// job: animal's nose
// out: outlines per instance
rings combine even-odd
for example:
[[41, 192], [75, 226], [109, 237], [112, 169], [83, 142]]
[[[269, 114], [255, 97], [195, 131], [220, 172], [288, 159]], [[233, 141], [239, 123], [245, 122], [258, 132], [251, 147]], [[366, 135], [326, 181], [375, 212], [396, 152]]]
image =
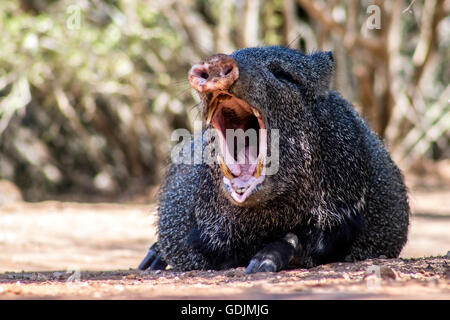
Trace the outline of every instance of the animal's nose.
[[216, 54], [209, 57], [200, 63], [193, 65], [189, 72], [189, 81], [192, 87], [198, 91], [203, 93], [216, 91], [227, 90], [236, 80], [239, 76], [239, 72], [237, 63], [231, 56], [223, 54]]

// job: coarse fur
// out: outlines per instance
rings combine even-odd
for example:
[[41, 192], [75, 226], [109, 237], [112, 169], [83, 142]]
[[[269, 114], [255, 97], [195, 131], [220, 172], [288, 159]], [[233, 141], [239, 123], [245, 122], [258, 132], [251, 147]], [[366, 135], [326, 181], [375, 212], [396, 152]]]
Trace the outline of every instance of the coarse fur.
[[[261, 190], [252, 199], [249, 206], [239, 206], [229, 200], [223, 187], [222, 174], [218, 166], [205, 164], [194, 165], [172, 164], [161, 188], [158, 213], [158, 241], [155, 249], [159, 258], [177, 270], [216, 269], [245, 266], [248, 273], [263, 271], [278, 271], [288, 266], [309, 267], [336, 261], [350, 261], [385, 256], [389, 258], [397, 257], [407, 240], [409, 213], [407, 194], [402, 175], [379, 139], [349, 103], [336, 92], [330, 89], [334, 63], [331, 52], [319, 52], [307, 55], [295, 50], [279, 46], [243, 49], [230, 55], [239, 65], [239, 77], [228, 91], [235, 96], [258, 108], [265, 116], [267, 129], [279, 129], [279, 171], [274, 175], [265, 177]], [[202, 97], [202, 112], [206, 113], [208, 94]]]

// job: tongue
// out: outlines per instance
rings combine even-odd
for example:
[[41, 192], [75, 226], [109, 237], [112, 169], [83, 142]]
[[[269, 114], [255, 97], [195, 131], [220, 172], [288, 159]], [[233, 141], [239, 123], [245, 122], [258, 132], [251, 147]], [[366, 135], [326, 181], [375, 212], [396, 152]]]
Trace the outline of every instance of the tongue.
[[252, 176], [256, 170], [257, 160], [257, 146], [247, 146], [241, 149], [237, 156], [236, 161], [227, 151], [226, 160], [226, 164], [236, 177], [244, 181], [248, 181]]
[[234, 166], [238, 166], [240, 174], [233, 178], [231, 182], [232, 187], [238, 194], [242, 194], [245, 192], [255, 179], [253, 175], [256, 169], [257, 153], [257, 147], [247, 146], [239, 153], [238, 152], [237, 161]]
[[256, 146], [247, 146], [241, 150], [237, 157], [237, 162], [240, 166], [241, 171], [241, 175], [245, 174], [252, 175], [255, 171], [256, 167], [257, 155], [257, 150]]

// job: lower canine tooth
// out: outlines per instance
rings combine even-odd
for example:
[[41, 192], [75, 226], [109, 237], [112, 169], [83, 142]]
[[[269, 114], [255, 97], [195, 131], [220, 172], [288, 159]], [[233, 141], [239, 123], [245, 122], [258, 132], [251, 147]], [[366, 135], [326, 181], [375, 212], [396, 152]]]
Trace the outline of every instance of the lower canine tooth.
[[229, 179], [230, 180], [232, 180], [234, 177], [232, 173], [228, 167], [224, 162], [221, 156], [219, 154], [217, 157], [217, 160], [221, 170], [225, 177]]

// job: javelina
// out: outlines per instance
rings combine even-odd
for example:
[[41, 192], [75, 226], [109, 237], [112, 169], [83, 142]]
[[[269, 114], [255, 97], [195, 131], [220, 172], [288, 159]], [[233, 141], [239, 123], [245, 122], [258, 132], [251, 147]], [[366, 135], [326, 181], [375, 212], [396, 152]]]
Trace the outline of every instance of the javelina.
[[[193, 66], [189, 73], [189, 82], [201, 97], [201, 111], [205, 129], [212, 128], [217, 132], [221, 147], [218, 152], [218, 161], [208, 164], [171, 164], [161, 189], [159, 202], [158, 241], [150, 249], [140, 268], [160, 269], [170, 265], [176, 270], [217, 269], [246, 266], [245, 272], [278, 271], [289, 266], [306, 267], [337, 261], [351, 261], [377, 257], [381, 255], [391, 258], [398, 256], [407, 239], [409, 220], [409, 207], [402, 175], [379, 139], [349, 103], [330, 87], [333, 71], [333, 56], [331, 52], [317, 52], [309, 55], [288, 48], [275, 46], [241, 49], [230, 55], [216, 54]], [[257, 130], [257, 145], [252, 147], [246, 141], [240, 163], [236, 150], [228, 150], [227, 129]], [[265, 173], [268, 155], [275, 153], [270, 132], [278, 128], [278, 171], [270, 175]]]

